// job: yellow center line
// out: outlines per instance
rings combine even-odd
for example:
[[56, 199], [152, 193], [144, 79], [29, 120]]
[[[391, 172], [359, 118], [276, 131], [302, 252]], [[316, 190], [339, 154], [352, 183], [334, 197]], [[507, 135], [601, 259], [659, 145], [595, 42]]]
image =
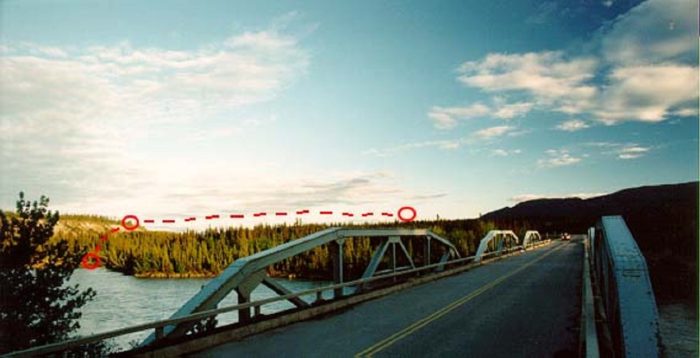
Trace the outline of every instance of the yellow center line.
[[355, 355], [355, 357], [370, 357], [380, 351], [392, 345], [398, 341], [413, 333], [433, 321], [438, 319], [467, 302], [501, 283], [507, 279], [520, 272], [551, 254], [560, 249], [564, 245], [559, 246], [531, 261], [525, 264], [519, 268], [489, 283], [484, 285], [478, 289], [431, 314], [417, 321], [403, 329], [369, 347]]

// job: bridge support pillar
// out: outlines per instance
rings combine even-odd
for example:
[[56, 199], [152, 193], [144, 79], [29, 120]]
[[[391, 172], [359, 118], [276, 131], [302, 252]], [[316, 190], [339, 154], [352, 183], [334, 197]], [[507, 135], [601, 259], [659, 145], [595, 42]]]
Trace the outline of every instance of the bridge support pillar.
[[[242, 304], [250, 302], [250, 293], [240, 289], [236, 289], [237, 297], [237, 303]], [[251, 316], [250, 312], [250, 308], [244, 308], [238, 310], [238, 322], [246, 322], [250, 321]]]
[[[344, 254], [344, 245], [345, 239], [338, 239], [332, 243], [330, 249], [332, 257], [333, 267], [333, 272], [334, 282], [337, 284], [344, 282], [344, 272], [343, 268], [344, 264], [343, 260]], [[334, 291], [334, 298], [337, 299], [343, 296], [343, 288], [335, 288]]]
[[[265, 279], [266, 275], [266, 270], [260, 270], [253, 274], [246, 280], [239, 285], [235, 290], [237, 294], [237, 300], [238, 304], [242, 304], [247, 303], [251, 301], [251, 294], [256, 287]], [[249, 308], [238, 309], [238, 318], [239, 322], [246, 322], [250, 321], [251, 315], [251, 309]]]
[[431, 239], [429, 236], [425, 238], [424, 243], [424, 266], [427, 266], [431, 264]]
[[396, 252], [396, 245], [400, 238], [396, 237], [390, 237], [388, 242], [391, 242], [392, 251], [390, 259], [390, 265], [392, 272], [396, 272], [397, 263]]

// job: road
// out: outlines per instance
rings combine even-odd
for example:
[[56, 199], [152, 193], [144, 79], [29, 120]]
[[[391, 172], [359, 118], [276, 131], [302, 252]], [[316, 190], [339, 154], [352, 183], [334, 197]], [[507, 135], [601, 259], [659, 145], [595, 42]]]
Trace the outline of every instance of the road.
[[321, 319], [302, 322], [215, 347], [193, 355], [199, 357], [225, 357], [234, 356], [257, 357], [321, 357], [386, 356], [447, 357], [451, 356], [500, 357], [571, 357], [577, 352], [583, 246], [579, 237], [567, 242], [559, 242], [456, 275], [409, 289], [355, 306], [337, 314]]

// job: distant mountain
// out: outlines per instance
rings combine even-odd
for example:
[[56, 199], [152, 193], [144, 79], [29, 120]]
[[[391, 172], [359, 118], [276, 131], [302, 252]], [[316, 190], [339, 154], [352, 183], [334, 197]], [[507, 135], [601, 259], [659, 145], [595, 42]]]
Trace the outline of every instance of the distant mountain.
[[485, 214], [481, 218], [485, 220], [496, 220], [519, 218], [554, 218], [587, 217], [597, 218], [604, 215], [627, 215], [642, 212], [654, 212], [663, 216], [667, 209], [673, 210], [677, 208], [696, 209], [698, 201], [698, 182], [688, 182], [690, 183], [650, 186], [646, 186], [622, 190], [614, 193], [588, 199], [573, 198], [553, 199], [541, 199], [522, 202], [513, 207], [507, 207]]
[[622, 215], [646, 258], [649, 265], [657, 297], [671, 299], [682, 298], [695, 300], [697, 296], [698, 218], [698, 181], [679, 184], [648, 186], [622, 190], [611, 194], [587, 199], [572, 198], [531, 200], [485, 214], [480, 219], [494, 222], [499, 226], [509, 227], [518, 224], [537, 229], [543, 232], [577, 232], [582, 233], [603, 215]]

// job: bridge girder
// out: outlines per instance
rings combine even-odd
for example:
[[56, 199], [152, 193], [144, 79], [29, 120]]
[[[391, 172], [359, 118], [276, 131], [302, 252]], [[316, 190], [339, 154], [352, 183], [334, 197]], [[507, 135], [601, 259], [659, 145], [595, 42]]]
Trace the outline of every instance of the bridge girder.
[[514, 241], [518, 245], [520, 241], [517, 235], [511, 230], [490, 230], [480, 242], [480, 243], [475, 256], [475, 262], [480, 262], [487, 251], [491, 243], [497, 245], [494, 251], [499, 253], [503, 251], [503, 247], [505, 243], [508, 243]]
[[[333, 264], [333, 276], [336, 283], [343, 283], [343, 248], [345, 240], [353, 238], [368, 237], [380, 237], [384, 240], [376, 250], [365, 272], [370, 277], [375, 274], [387, 249], [391, 246], [392, 254], [390, 261], [393, 270], [397, 270], [396, 263], [396, 254], [397, 248], [407, 257], [410, 267], [416, 267], [400, 237], [420, 237], [428, 243], [424, 247], [424, 265], [430, 264], [431, 249], [429, 244], [433, 241], [446, 248], [439, 262], [445, 262], [451, 257], [459, 259], [460, 255], [453, 243], [426, 229], [358, 229], [330, 228], [236, 260], [219, 275], [213, 279], [171, 316], [171, 318], [183, 317], [198, 312], [215, 308], [232, 291], [236, 291], [239, 303], [249, 302], [251, 293], [260, 284], [267, 286], [278, 294], [288, 293], [285, 288], [271, 280], [266, 273], [266, 268], [271, 265], [323, 245], [330, 244]], [[192, 323], [164, 327], [163, 337], [185, 335], [196, 323]], [[250, 317], [250, 308], [239, 309], [239, 321], [247, 321]], [[298, 307], [304, 307], [309, 304], [300, 299], [291, 302]], [[141, 345], [147, 345], [156, 340], [155, 335], [151, 335]], [[336, 298], [342, 295], [342, 290], [333, 291]]]
[[522, 245], [524, 248], [528, 248], [527, 247], [530, 242], [537, 241], [541, 241], [541, 236], [538, 231], [532, 230], [528, 230], [525, 234], [523, 240]]

